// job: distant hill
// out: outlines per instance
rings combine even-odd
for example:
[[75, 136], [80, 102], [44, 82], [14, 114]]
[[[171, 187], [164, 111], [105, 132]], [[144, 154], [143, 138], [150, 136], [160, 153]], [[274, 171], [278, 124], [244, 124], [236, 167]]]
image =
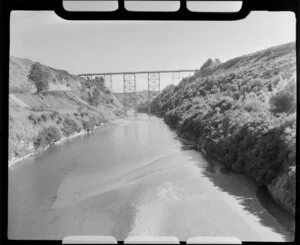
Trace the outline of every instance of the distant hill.
[[[142, 90], [144, 91], [137, 91], [135, 95], [134, 95], [133, 91], [132, 93], [127, 93], [125, 96], [125, 101], [124, 99], [124, 94], [122, 93], [114, 93], [117, 98], [119, 99], [119, 101], [123, 103], [124, 100], [127, 106], [127, 107], [132, 108], [134, 107], [135, 99], [137, 108], [140, 112], [148, 112], [145, 110], [145, 106], [146, 108], [148, 104], [148, 91], [146, 90]], [[150, 91], [150, 101], [152, 101], [159, 93], [158, 91]]]
[[152, 112], [159, 116], [164, 117], [165, 122], [176, 129], [183, 136], [195, 140], [202, 151], [220, 161], [237, 172], [245, 174], [261, 184], [266, 185], [276, 201], [293, 213], [295, 212], [295, 182], [296, 102], [296, 56], [295, 43], [293, 42], [234, 58], [222, 63], [210, 59], [192, 76], [184, 79], [176, 86], [169, 86], [162, 91], [161, 95], [154, 99], [151, 105]]

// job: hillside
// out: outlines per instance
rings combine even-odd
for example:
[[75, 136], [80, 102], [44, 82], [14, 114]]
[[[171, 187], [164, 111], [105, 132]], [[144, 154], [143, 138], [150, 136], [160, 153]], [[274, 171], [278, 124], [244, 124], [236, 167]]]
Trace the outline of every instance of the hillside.
[[[125, 98], [125, 102], [128, 108], [132, 108], [134, 107], [135, 99], [136, 101], [137, 110], [140, 112], [147, 112], [148, 104], [148, 91], [146, 90], [142, 90], [144, 91], [137, 91], [135, 97], [133, 92], [129, 93], [126, 94]], [[122, 102], [124, 101], [124, 94], [122, 93], [114, 93], [117, 98]], [[151, 98], [149, 99], [151, 100], [155, 98], [158, 94], [158, 91], [150, 91]]]
[[[57, 136], [57, 140], [85, 130], [89, 131], [107, 121], [115, 118], [124, 115], [122, 104], [111, 92], [104, 87], [103, 81], [87, 81], [75, 75], [69, 74], [67, 71], [55, 69], [26, 59], [10, 57], [9, 98], [9, 160], [15, 159], [36, 151], [44, 147], [53, 142], [49, 132], [53, 132]], [[30, 77], [40, 84], [46, 84], [45, 90], [40, 92], [37, 89], [36, 83], [29, 78]]]
[[235, 58], [222, 63], [214, 62], [210, 59], [191, 77], [183, 79], [177, 86], [170, 86], [164, 89], [159, 97], [155, 98], [151, 105], [152, 112], [159, 116], [164, 117], [165, 122], [175, 129], [181, 136], [194, 140], [202, 152], [218, 160], [234, 170], [248, 176], [257, 182], [267, 187], [275, 200], [291, 212], [295, 213], [295, 181], [296, 103], [296, 60], [295, 43], [293, 42]]

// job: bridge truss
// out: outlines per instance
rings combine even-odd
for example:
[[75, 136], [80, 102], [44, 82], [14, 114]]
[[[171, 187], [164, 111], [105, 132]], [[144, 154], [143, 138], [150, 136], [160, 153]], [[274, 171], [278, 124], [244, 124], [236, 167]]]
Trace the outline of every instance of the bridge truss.
[[148, 75], [148, 113], [151, 114], [151, 109], [150, 104], [153, 99], [154, 99], [155, 95], [153, 92], [158, 92], [159, 96], [160, 94], [160, 73], [156, 72], [157, 73], [150, 73], [146, 74]]
[[[160, 96], [161, 88], [161, 73], [172, 73], [172, 84], [177, 85], [181, 80], [181, 73], [194, 73], [197, 69], [190, 70], [171, 70], [149, 71], [122, 72], [102, 73], [79, 74], [79, 76], [88, 79], [94, 79], [101, 76], [104, 78], [106, 88], [113, 92], [113, 83], [112, 76], [117, 75], [123, 75], [123, 98], [122, 100], [123, 106], [126, 110], [130, 108], [129, 100], [130, 96], [133, 96], [134, 105], [133, 106], [135, 110], [137, 106], [136, 93], [136, 74], [147, 74], [148, 96], [148, 113], [151, 113], [150, 107], [150, 103], [154, 98], [157, 93], [157, 91]], [[174, 99], [172, 98], [173, 108], [174, 106]]]
[[105, 83], [105, 87], [111, 91], [112, 91], [112, 75], [110, 74], [105, 75], [103, 76], [104, 78]]
[[181, 78], [181, 73], [179, 72], [172, 72], [172, 84], [175, 85], [176, 85], [180, 82]]
[[136, 74], [134, 73], [130, 74], [123, 74], [123, 107], [126, 109], [124, 110], [128, 109], [129, 105], [129, 96], [134, 96], [134, 110], [136, 107]]

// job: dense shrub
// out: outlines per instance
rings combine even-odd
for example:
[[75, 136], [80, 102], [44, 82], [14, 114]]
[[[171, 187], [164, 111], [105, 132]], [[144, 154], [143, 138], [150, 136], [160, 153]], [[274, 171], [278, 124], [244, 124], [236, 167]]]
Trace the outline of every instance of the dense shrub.
[[61, 133], [58, 127], [54, 126], [49, 126], [51, 127], [44, 128], [40, 131], [38, 135], [35, 139], [34, 141], [34, 145], [35, 149], [42, 148], [43, 148], [54, 143], [55, 142], [61, 139]]
[[106, 90], [105, 85], [105, 79], [101, 76], [102, 77], [97, 77], [94, 79], [96, 86], [99, 90], [104, 91]]
[[89, 131], [93, 131], [93, 130], [96, 125], [96, 120], [95, 118], [91, 118], [87, 120], [82, 123], [84, 129], [89, 132]]
[[269, 184], [278, 174], [283, 165], [288, 153], [288, 149], [280, 137], [280, 129], [277, 128], [262, 134], [258, 132], [252, 131], [248, 125], [246, 125], [236, 133], [234, 137], [227, 141], [224, 146], [224, 151], [222, 155], [224, 162], [236, 171], [245, 173], [257, 181], [264, 184]]
[[77, 111], [81, 118], [83, 118], [88, 115], [88, 111], [86, 107], [81, 106], [77, 108]]
[[[177, 127], [180, 132], [186, 136], [193, 139], [201, 138], [207, 141], [205, 150], [211, 155], [221, 160], [230, 167], [238, 172], [245, 173], [259, 182], [265, 184], [269, 184], [278, 174], [284, 166], [289, 166], [293, 163], [288, 158], [294, 159], [293, 154], [294, 150], [288, 142], [293, 143], [294, 139], [291, 132], [295, 118], [292, 117], [270, 118], [271, 115], [263, 111], [256, 112], [251, 110], [251, 115], [248, 111], [228, 110], [231, 108], [225, 107], [227, 110], [220, 109], [225, 100], [221, 98], [219, 103], [213, 105], [214, 109], [204, 111], [200, 106], [199, 109], [203, 111], [196, 111], [187, 113], [182, 105], [182, 112], [178, 106], [175, 110], [168, 111], [165, 115], [165, 120], [171, 127]], [[286, 131], [287, 127], [291, 130]]]
[[286, 85], [284, 89], [275, 94], [274, 96], [270, 98], [271, 111], [275, 113], [284, 113], [282, 112], [289, 113], [293, 113], [296, 109], [296, 85], [293, 81], [290, 83]]
[[57, 124], [59, 125], [60, 124], [63, 122], [63, 118], [60, 114], [57, 118], [56, 123]]
[[49, 120], [49, 115], [45, 114], [41, 114], [41, 116], [40, 117], [43, 122], [47, 122], [48, 118]]
[[100, 102], [100, 91], [97, 89], [95, 89], [89, 96], [88, 100], [89, 104], [93, 105], [94, 106], [98, 106]]
[[75, 133], [76, 132], [80, 132], [82, 128], [82, 126], [80, 122], [69, 117], [66, 117], [63, 122], [63, 126], [62, 131], [65, 136], [70, 136], [70, 135]]
[[[166, 123], [177, 130], [181, 135], [197, 141], [209, 156], [213, 156], [237, 172], [242, 173], [262, 184], [270, 186], [283, 176], [285, 187], [281, 187], [280, 193], [286, 193], [283, 200], [295, 207], [295, 180], [294, 176], [296, 156], [296, 118], [295, 114], [296, 106], [295, 59], [295, 47], [290, 51], [291, 44], [285, 47], [289, 52], [283, 52], [275, 49], [235, 58], [224, 63], [214, 67], [213, 60], [209, 59], [203, 65], [200, 72], [196, 72], [191, 78], [185, 79], [173, 88], [167, 88], [151, 102], [151, 112], [159, 116], [163, 116]], [[266, 63], [265, 61], [271, 54], [273, 58]]]
[[209, 68], [212, 68], [220, 64], [221, 63], [219, 59], [215, 59], [214, 61], [210, 58], [200, 67], [200, 71], [203, 71]]
[[50, 118], [53, 120], [57, 118], [58, 118], [59, 114], [57, 111], [55, 111], [50, 114]]
[[262, 102], [261, 98], [255, 95], [251, 95], [253, 96], [246, 96], [246, 97], [243, 102], [243, 109], [250, 113], [253, 112], [257, 112], [265, 110], [266, 111], [269, 109], [265, 107], [267, 106]]
[[257, 112], [262, 110], [262, 103], [258, 100], [255, 100], [251, 101], [247, 101], [244, 105], [244, 110], [246, 110], [248, 112]]
[[151, 113], [152, 111], [154, 112], [159, 116], [163, 116], [165, 112], [172, 108], [172, 98], [175, 87], [174, 85], [167, 85], [162, 91], [159, 96], [156, 97], [152, 102], [150, 106], [151, 108]]
[[38, 116], [34, 114], [30, 114], [28, 117], [29, 120], [35, 125], [37, 125], [40, 121], [40, 120], [39, 116]]
[[[280, 173], [285, 166], [290, 166], [294, 160], [290, 161], [289, 158], [294, 159], [295, 153], [294, 147], [289, 144], [295, 144], [295, 132], [290, 131], [295, 127], [295, 119], [293, 116], [287, 117], [283, 115], [280, 117], [275, 117], [263, 109], [263, 105], [253, 98], [253, 100], [248, 99], [246, 105], [239, 107], [239, 102], [227, 97], [222, 97], [213, 102], [209, 102], [211, 109], [204, 110], [205, 106], [197, 107], [199, 111], [195, 110], [194, 106], [182, 104], [175, 109], [168, 111], [165, 115], [165, 120], [171, 127], [177, 127], [180, 132], [189, 137], [194, 139], [201, 138], [207, 141], [205, 150], [211, 155], [214, 156], [236, 171], [246, 174], [257, 181], [263, 184], [270, 184], [273, 179]], [[238, 110], [233, 108], [241, 108]]]

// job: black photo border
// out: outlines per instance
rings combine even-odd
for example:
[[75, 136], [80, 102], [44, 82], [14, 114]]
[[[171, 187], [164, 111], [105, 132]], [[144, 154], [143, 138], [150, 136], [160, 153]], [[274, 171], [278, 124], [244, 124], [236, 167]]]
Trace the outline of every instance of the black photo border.
[[[296, 55], [297, 77], [297, 115], [299, 115], [299, 87], [300, 81], [299, 77], [300, 65], [300, 51], [299, 46], [300, 24], [300, 0], [274, 0], [270, 1], [262, 0], [243, 0], [243, 4], [241, 10], [235, 13], [208, 13], [192, 12], [187, 9], [187, 0], [176, 0], [181, 2], [179, 11], [173, 12], [132, 12], [125, 9], [124, 0], [118, 0], [118, 10], [110, 12], [69, 12], [64, 9], [62, 4], [62, 0], [0, 0], [0, 77], [0, 109], [0, 137], [1, 141], [0, 156], [0, 163], [1, 167], [0, 174], [0, 205], [1, 209], [0, 218], [0, 244], [61, 244], [61, 241], [49, 240], [42, 241], [36, 240], [29, 241], [27, 240], [8, 240], [7, 235], [7, 231], [8, 219], [7, 215], [8, 203], [8, 133], [9, 127], [8, 122], [9, 80], [9, 62], [10, 12], [14, 10], [52, 10], [59, 16], [68, 20], [117, 20], [144, 21], [148, 20], [155, 21], [181, 21], [222, 20], [232, 21], [245, 18], [251, 11], [289, 11], [294, 12], [296, 19]], [[292, 244], [297, 244], [300, 242], [299, 237], [299, 199], [297, 194], [296, 200], [295, 225], [296, 229], [294, 242], [286, 242]], [[299, 170], [299, 156], [296, 152], [296, 164], [297, 168], [296, 175], [296, 189], [298, 194], [300, 189]], [[296, 149], [300, 151], [298, 137], [299, 121], [297, 116], [296, 141]], [[263, 242], [243, 242], [243, 244], [261, 243]], [[124, 244], [121, 240], [117, 244]], [[185, 241], [180, 241], [181, 244], [185, 244]], [[163, 0], [167, 2], [173, 0]], [[265, 242], [262, 244], [271, 244]]]

